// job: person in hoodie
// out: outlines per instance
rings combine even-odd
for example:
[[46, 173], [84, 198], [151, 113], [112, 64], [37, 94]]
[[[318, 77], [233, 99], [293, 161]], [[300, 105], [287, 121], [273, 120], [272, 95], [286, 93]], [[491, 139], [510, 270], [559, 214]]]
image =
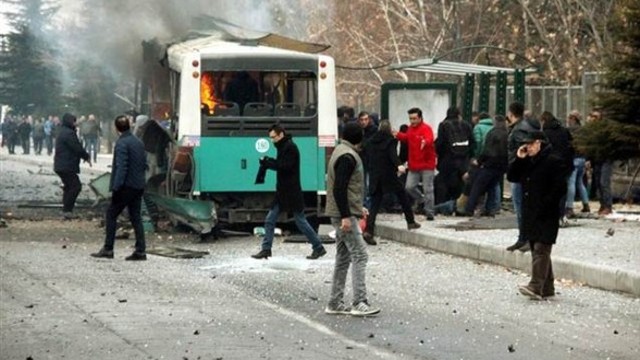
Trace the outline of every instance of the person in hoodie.
[[[398, 132], [394, 132], [394, 136], [400, 141], [408, 144], [408, 172], [405, 188], [408, 193], [423, 207], [426, 219], [430, 221], [434, 220], [434, 172], [436, 165], [436, 153], [432, 127], [423, 121], [422, 113], [421, 109], [416, 107], [408, 110], [410, 125], [406, 133]], [[418, 183], [422, 183], [423, 189], [422, 193], [417, 189]]]
[[300, 154], [297, 146], [293, 141], [291, 135], [287, 134], [282, 126], [275, 124], [269, 129], [268, 134], [277, 150], [277, 158], [264, 157], [260, 159], [260, 166], [277, 172], [276, 185], [276, 196], [265, 219], [265, 234], [261, 246], [261, 250], [257, 253], [250, 256], [256, 259], [266, 259], [272, 256], [272, 247], [276, 223], [280, 212], [289, 212], [293, 213], [296, 225], [301, 232], [305, 235], [312, 246], [312, 253], [306, 258], [312, 260], [317, 259], [325, 255], [326, 251], [317, 233], [309, 223], [304, 214], [304, 202], [300, 179]]
[[507, 177], [509, 181], [520, 184], [523, 190], [522, 195], [522, 225], [520, 231], [528, 242], [532, 252], [532, 265], [531, 278], [528, 284], [519, 286], [520, 293], [532, 299], [539, 300], [555, 295], [554, 282], [554, 277], [550, 255], [557, 238], [559, 227], [558, 215], [560, 211], [558, 204], [566, 192], [566, 175], [569, 171], [567, 162], [552, 151], [552, 146], [548, 144], [547, 138], [542, 131], [537, 130], [525, 132], [521, 138], [513, 160], [508, 167]]
[[63, 191], [63, 217], [67, 220], [72, 219], [77, 217], [73, 212], [76, 200], [81, 190], [82, 186], [79, 178], [80, 168], [79, 164], [81, 159], [91, 165], [90, 157], [81, 144], [76, 133], [76, 117], [69, 113], [63, 115], [61, 126], [55, 142], [54, 167], [54, 171], [60, 178], [64, 186]]
[[406, 172], [406, 168], [400, 161], [397, 154], [397, 140], [393, 137], [389, 120], [384, 119], [380, 121], [378, 131], [369, 139], [367, 155], [368, 155], [370, 164], [369, 173], [370, 178], [369, 189], [372, 199], [371, 207], [366, 221], [366, 225], [363, 237], [366, 242], [371, 245], [377, 244], [374, 238], [375, 223], [378, 212], [385, 194], [394, 194], [398, 200], [402, 208], [407, 224], [408, 230], [420, 228], [420, 224], [415, 222], [414, 215], [410, 203], [399, 176]]

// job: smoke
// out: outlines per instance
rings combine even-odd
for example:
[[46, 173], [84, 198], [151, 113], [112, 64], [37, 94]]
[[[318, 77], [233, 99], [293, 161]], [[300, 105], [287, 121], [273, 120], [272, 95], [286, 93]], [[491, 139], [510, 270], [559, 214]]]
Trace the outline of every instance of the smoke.
[[[100, 66], [113, 76], [135, 79], [142, 56], [141, 41], [157, 38], [161, 43], [179, 39], [192, 28], [194, 18], [202, 15], [213, 16], [250, 29], [276, 33], [304, 40], [308, 38], [306, 31], [306, 18], [302, 14], [308, 13], [302, 7], [309, 3], [304, 0], [107, 0], [65, 0], [60, 2], [60, 7], [56, 20], [56, 31], [51, 34], [53, 41], [60, 46], [61, 64], [70, 64], [82, 60]], [[68, 86], [74, 81], [68, 71], [63, 77], [63, 84]]]

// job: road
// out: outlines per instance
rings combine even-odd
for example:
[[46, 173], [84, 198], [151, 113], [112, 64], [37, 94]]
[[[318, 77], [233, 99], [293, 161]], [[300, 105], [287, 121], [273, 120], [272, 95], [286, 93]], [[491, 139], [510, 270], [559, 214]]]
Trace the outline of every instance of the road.
[[[330, 291], [334, 245], [327, 244], [328, 256], [314, 261], [304, 259], [311, 249], [307, 244], [275, 242], [273, 259], [260, 261], [248, 257], [259, 248], [259, 239], [251, 236], [225, 238], [200, 244], [193, 235], [177, 233], [148, 234], [149, 246], [175, 246], [211, 252], [202, 259], [178, 259], [149, 255], [148, 262], [126, 262], [122, 259], [132, 251], [132, 240], [117, 240], [115, 260], [94, 259], [88, 255], [100, 247], [103, 235], [99, 217], [87, 216], [78, 221], [60, 222], [55, 209], [35, 220], [13, 220], [0, 231], [0, 359], [379, 359], [640, 359], [640, 298], [593, 289], [562, 280], [556, 283], [557, 296], [549, 301], [538, 302], [527, 299], [517, 293], [517, 285], [527, 282], [528, 275], [508, 269], [457, 258], [383, 240], [379, 246], [369, 247], [368, 287], [371, 303], [382, 308], [380, 316], [369, 318], [324, 315], [323, 310]], [[25, 181], [13, 172], [25, 173], [25, 167], [3, 165], [2, 186], [12, 186], [15, 191], [30, 191], [30, 200], [50, 195], [28, 189], [53, 180], [49, 175], [29, 174], [29, 181], [14, 187], [9, 181]], [[12, 203], [1, 197], [3, 209], [12, 208]]]

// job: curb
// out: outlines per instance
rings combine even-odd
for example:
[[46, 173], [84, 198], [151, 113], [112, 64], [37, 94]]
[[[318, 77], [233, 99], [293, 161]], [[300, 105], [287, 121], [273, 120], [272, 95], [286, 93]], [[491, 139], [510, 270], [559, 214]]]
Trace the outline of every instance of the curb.
[[[436, 236], [418, 232], [412, 232], [380, 223], [376, 228], [376, 235], [398, 242], [425, 248], [444, 253], [521, 270], [530, 273], [531, 267], [531, 257], [529, 253], [509, 252], [502, 247], [487, 244], [483, 245], [454, 237], [441, 235]], [[640, 273], [625, 271], [610, 267], [589, 264], [565, 258], [552, 256], [555, 277], [569, 279], [589, 286], [606, 290], [625, 292], [640, 297]]]

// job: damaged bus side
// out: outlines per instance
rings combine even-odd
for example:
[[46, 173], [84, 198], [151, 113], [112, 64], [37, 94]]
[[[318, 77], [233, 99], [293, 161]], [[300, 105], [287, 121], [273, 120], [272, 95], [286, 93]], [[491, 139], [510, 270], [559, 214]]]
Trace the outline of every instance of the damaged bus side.
[[[267, 134], [269, 127], [277, 122], [283, 126], [299, 147], [301, 159], [301, 183], [305, 199], [305, 212], [312, 222], [317, 224], [325, 202], [326, 188], [326, 164], [337, 138], [335, 76], [333, 58], [327, 56], [221, 39], [211, 36], [169, 45], [161, 61], [157, 62], [158, 46], [151, 43], [144, 43], [146, 71], [142, 97], [148, 102], [148, 111], [153, 119], [169, 118], [172, 141], [165, 142], [166, 160], [159, 161], [155, 176], [157, 180], [156, 195], [164, 198], [155, 203], [172, 203], [169, 198], [211, 204], [211, 225], [258, 223], [263, 221], [274, 197], [275, 185], [275, 174], [269, 171], [264, 184], [255, 184], [260, 158], [264, 156], [276, 157], [276, 151]], [[281, 222], [293, 221], [286, 213], [281, 215]], [[200, 232], [210, 231], [209, 226], [196, 226]], [[156, 136], [145, 136], [153, 140]]]

